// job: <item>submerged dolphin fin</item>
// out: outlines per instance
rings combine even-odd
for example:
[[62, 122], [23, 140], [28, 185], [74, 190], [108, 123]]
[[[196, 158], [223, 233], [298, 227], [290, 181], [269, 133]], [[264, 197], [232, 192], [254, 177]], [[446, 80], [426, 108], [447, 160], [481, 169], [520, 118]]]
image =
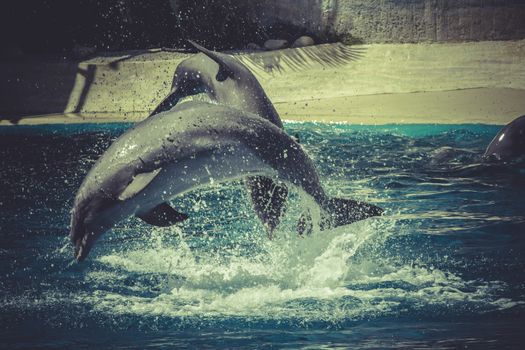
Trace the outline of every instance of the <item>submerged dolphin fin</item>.
[[246, 183], [253, 207], [257, 215], [266, 228], [269, 237], [271, 240], [273, 232], [280, 222], [281, 215], [284, 210], [288, 191], [287, 187], [283, 184], [278, 184], [270, 178], [262, 176], [257, 176], [253, 177], [248, 177]]
[[[374, 205], [349, 199], [337, 198], [328, 198], [322, 205], [324, 212], [321, 219], [320, 228], [322, 230], [333, 228], [340, 226], [346, 225], [375, 216], [379, 216], [383, 214], [383, 209]], [[313, 224], [310, 212], [308, 211], [304, 211], [300, 218], [297, 227], [298, 234], [309, 233], [313, 230]]]
[[146, 213], [138, 214], [136, 216], [151, 225], [162, 227], [170, 226], [183, 221], [188, 218], [188, 214], [181, 213], [172, 208], [169, 204], [165, 203], [161, 203]]
[[158, 174], [162, 170], [160, 168], [150, 172], [144, 173], [140, 173], [134, 176], [132, 180], [119, 196], [119, 200], [124, 200], [128, 199], [132, 197], [145, 188]]
[[234, 78], [234, 70], [230, 66], [229, 62], [227, 62], [224, 58], [226, 55], [207, 49], [200, 45], [190, 40], [187, 41], [198, 50], [206, 55], [217, 63], [219, 64], [219, 70], [216, 77], [217, 81], [223, 81], [229, 78]]

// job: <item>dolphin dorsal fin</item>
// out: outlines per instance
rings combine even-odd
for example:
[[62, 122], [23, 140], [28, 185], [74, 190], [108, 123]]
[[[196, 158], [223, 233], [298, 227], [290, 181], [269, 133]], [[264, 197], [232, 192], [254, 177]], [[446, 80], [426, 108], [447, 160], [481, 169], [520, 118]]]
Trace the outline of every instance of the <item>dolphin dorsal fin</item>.
[[217, 81], [223, 81], [229, 78], [234, 79], [234, 71], [230, 65], [224, 58], [229, 56], [207, 49], [191, 40], [187, 41], [198, 50], [216, 62], [219, 66], [219, 71], [216, 77]]

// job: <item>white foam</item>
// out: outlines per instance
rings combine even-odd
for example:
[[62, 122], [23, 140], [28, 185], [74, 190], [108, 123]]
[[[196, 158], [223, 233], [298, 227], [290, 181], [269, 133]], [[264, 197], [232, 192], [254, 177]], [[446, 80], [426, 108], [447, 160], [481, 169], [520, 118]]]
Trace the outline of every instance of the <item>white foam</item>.
[[[182, 239], [176, 247], [160, 245], [144, 249], [99, 257], [99, 262], [114, 270], [116, 268], [126, 274], [153, 274], [165, 276], [157, 296], [135, 296], [131, 293], [99, 292], [92, 295], [94, 308], [104, 312], [175, 317], [228, 317], [232, 316], [273, 319], [328, 320], [332, 321], [392, 313], [404, 304], [417, 309], [431, 305], [452, 308], [459, 304], [470, 303], [490, 309], [502, 309], [515, 306], [517, 302], [493, 298], [493, 292], [501, 287], [501, 282], [465, 281], [459, 276], [435, 268], [413, 265], [397, 266], [386, 259], [382, 261], [352, 260], [356, 253], [368, 245], [380, 244], [390, 235], [399, 233], [395, 221], [380, 218], [369, 220], [303, 238], [293, 234], [281, 235], [274, 241], [258, 240], [260, 250], [255, 254], [247, 254], [246, 248], [241, 247], [227, 255], [193, 250]], [[113, 276], [93, 271], [88, 278], [103, 285]]]

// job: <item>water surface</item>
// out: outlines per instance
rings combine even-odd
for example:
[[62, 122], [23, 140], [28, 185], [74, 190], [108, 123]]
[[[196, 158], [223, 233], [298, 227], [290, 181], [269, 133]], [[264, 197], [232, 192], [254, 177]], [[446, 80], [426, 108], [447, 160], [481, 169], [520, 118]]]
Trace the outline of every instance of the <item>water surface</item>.
[[483, 165], [478, 158], [500, 127], [481, 125], [410, 125], [360, 126], [308, 123], [287, 123], [287, 131], [300, 137], [301, 144], [315, 161], [328, 194], [372, 202], [385, 208], [387, 215], [305, 237], [296, 236], [295, 225], [303, 204], [296, 192], [292, 192], [286, 215], [273, 241], [269, 241], [251, 208], [243, 185], [239, 181], [199, 190], [172, 201], [175, 207], [191, 216], [182, 226], [156, 229], [132, 217], [104, 235], [85, 263], [73, 263], [73, 250], [67, 239], [70, 209], [77, 188], [96, 158], [131, 124], [102, 124], [0, 127], [0, 276], [0, 341], [6, 348], [50, 347], [142, 347], [214, 348], [427, 347], [437, 348], [480, 347], [486, 348], [517, 347], [522, 343], [525, 295], [524, 263], [525, 241], [525, 172], [520, 165]]

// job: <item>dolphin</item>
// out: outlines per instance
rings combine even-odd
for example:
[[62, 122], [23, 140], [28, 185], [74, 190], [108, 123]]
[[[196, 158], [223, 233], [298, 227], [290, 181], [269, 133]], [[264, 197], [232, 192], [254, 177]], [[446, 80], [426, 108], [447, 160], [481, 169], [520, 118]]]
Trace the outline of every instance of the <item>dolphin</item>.
[[169, 226], [185, 220], [188, 216], [171, 207], [167, 202], [174, 197], [199, 187], [245, 177], [261, 175], [279, 180], [298, 187], [318, 204], [323, 216], [324, 228], [349, 224], [355, 221], [382, 214], [382, 210], [377, 206], [348, 199], [330, 198], [324, 192], [313, 163], [297, 142], [273, 123], [256, 115], [226, 106], [201, 102], [181, 103], [169, 111], [160, 113], [139, 123], [116, 139], [87, 174], [77, 193], [71, 213], [70, 237], [75, 247], [75, 256], [78, 261], [84, 260], [99, 237], [121, 220], [134, 215], [150, 224], [158, 226]]
[[239, 109], [243, 111], [253, 113], [272, 122], [279, 127], [283, 127], [282, 121], [269, 98], [253, 73], [241, 62], [230, 55], [209, 50], [192, 41], [188, 40], [200, 53], [183, 61], [177, 66], [172, 83], [171, 91], [151, 113], [150, 116], [168, 110], [177, 104], [182, 98], [201, 93], [207, 94], [212, 101]]
[[494, 160], [502, 161], [515, 160], [525, 156], [525, 115], [522, 115], [509, 123], [502, 128], [490, 143], [486, 149], [483, 156], [484, 160]]
[[[190, 40], [190, 44], [194, 46], [200, 53], [183, 61], [177, 66], [172, 83], [172, 90], [168, 95], [153, 111], [150, 116], [168, 110], [177, 104], [184, 97], [201, 93], [205, 93], [214, 102], [236, 108], [242, 111], [253, 113], [268, 120], [279, 127], [283, 127], [282, 121], [266, 93], [252, 72], [242, 63], [230, 55], [209, 50]], [[249, 194], [255, 211], [267, 229], [271, 233], [279, 223], [279, 219], [283, 210], [288, 191], [284, 183], [277, 183], [270, 178], [262, 176], [254, 176], [245, 179]]]

